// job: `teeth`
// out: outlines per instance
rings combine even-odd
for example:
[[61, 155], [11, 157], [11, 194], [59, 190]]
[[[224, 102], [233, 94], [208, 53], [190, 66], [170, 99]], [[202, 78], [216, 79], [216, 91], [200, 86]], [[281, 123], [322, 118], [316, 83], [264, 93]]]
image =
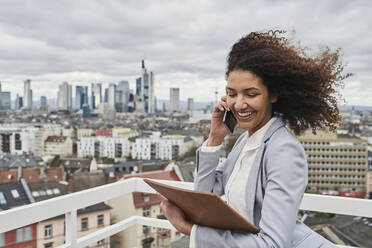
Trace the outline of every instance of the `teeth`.
[[245, 113], [238, 112], [238, 115], [242, 117], [246, 117], [252, 114], [254, 112], [243, 112]]

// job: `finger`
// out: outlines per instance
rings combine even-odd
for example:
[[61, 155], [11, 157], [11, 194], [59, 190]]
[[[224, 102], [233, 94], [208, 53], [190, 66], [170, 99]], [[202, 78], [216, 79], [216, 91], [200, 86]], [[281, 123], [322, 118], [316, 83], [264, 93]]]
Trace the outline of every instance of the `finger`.
[[228, 103], [222, 101], [218, 103], [224, 107], [224, 109], [225, 109], [229, 111], [230, 111], [230, 109], [227, 104]]
[[167, 200], [167, 198], [162, 195], [158, 193], [157, 194], [161, 201]]
[[160, 202], [160, 206], [164, 213], [168, 212], [169, 206], [169, 201], [167, 200], [162, 201]]
[[224, 112], [225, 110], [224, 106], [220, 104], [217, 104], [214, 109], [215, 112]]

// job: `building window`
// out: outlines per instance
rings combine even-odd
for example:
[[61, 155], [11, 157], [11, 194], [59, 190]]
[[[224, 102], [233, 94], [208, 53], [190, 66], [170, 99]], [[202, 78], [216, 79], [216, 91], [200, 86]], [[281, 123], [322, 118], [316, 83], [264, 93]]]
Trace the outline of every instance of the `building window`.
[[143, 210], [143, 216], [146, 217], [150, 216], [150, 207], [144, 207]]
[[45, 226], [44, 227], [44, 236], [45, 238], [49, 238], [52, 237], [52, 225], [47, 225]]
[[52, 248], [53, 247], [53, 243], [46, 243], [48, 244], [44, 244], [44, 248]]
[[143, 226], [143, 233], [145, 236], [150, 234], [150, 227], [148, 226]]
[[26, 228], [21, 228], [17, 229], [16, 234], [16, 242], [23, 242], [28, 241], [32, 239], [32, 227], [24, 227]]
[[7, 203], [4, 195], [3, 192], [0, 192], [0, 204], [6, 204]]
[[104, 215], [98, 215], [97, 218], [97, 226], [101, 226], [104, 225]]
[[4, 246], [5, 244], [5, 238], [4, 233], [0, 233], [0, 247]]
[[97, 246], [101, 246], [104, 245], [104, 239], [97, 241]]
[[88, 228], [88, 218], [82, 218], [81, 221], [81, 229], [83, 230], [87, 230]]
[[19, 194], [17, 190], [16, 189], [12, 189], [14, 190], [11, 190], [11, 195], [12, 193], [13, 198], [17, 198], [15, 199], [19, 198]]

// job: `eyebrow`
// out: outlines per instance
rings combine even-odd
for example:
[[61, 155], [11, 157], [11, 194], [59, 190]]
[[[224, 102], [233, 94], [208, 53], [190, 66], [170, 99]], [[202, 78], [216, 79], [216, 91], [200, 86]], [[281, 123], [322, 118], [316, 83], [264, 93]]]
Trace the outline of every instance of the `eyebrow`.
[[[254, 87], [251, 87], [249, 88], [244, 89], [244, 91], [256, 90], [260, 90]], [[228, 90], [236, 91], [235, 90], [235, 89], [228, 87], [225, 88]]]

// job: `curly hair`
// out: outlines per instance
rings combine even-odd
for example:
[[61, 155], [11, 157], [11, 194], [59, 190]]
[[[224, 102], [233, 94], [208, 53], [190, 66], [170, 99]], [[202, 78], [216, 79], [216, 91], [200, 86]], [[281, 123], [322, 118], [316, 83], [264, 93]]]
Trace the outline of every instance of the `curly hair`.
[[278, 96], [277, 102], [273, 104], [273, 112], [280, 115], [295, 134], [299, 134], [310, 127], [314, 133], [317, 128], [322, 128], [327, 127], [333, 131], [337, 128], [338, 124], [341, 119], [337, 105], [337, 100], [336, 96], [339, 95], [335, 88], [343, 85], [343, 80], [353, 74], [342, 74], [344, 66], [340, 60], [340, 48], [333, 52], [327, 47], [322, 50], [317, 56], [311, 56], [306, 53], [305, 49], [292, 44], [288, 39], [282, 36], [287, 32], [281, 30], [270, 31], [266, 32], [253, 32], [243, 37], [234, 44], [227, 58], [226, 79], [231, 71], [236, 70], [247, 70], [255, 74], [261, 78], [265, 86], [268, 88], [269, 94], [274, 94]]

